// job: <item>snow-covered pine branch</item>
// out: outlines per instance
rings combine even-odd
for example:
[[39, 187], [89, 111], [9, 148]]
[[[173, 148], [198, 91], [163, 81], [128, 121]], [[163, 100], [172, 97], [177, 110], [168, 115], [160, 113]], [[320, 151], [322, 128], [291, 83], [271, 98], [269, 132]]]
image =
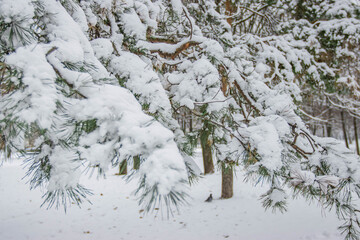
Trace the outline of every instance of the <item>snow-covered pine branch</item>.
[[[350, 1], [251, 1], [212, 0], [208, 1], [92, 0], [86, 1], [24, 0], [18, 1], [0, 0], [1, 62], [2, 77], [1, 84], [0, 118], [3, 147], [9, 152], [25, 152], [30, 133], [37, 135], [33, 145], [36, 154], [28, 162], [29, 174], [33, 188], [44, 182], [49, 190], [46, 201], [52, 204], [65, 196], [80, 203], [89, 191], [78, 184], [81, 174], [78, 167], [85, 163], [98, 169], [102, 175], [111, 164], [117, 165], [136, 156], [143, 158], [138, 172], [140, 201], [149, 211], [162, 200], [166, 203], [178, 204], [185, 199], [188, 178], [183, 157], [188, 160], [197, 139], [209, 156], [215, 150], [225, 184], [231, 184], [233, 170], [239, 165], [244, 168], [249, 178], [268, 183], [269, 189], [262, 197], [264, 206], [285, 211], [288, 188], [310, 200], [315, 198], [326, 207], [335, 209], [345, 222], [342, 228], [348, 239], [358, 239], [358, 210], [354, 201], [359, 193], [359, 158], [335, 139], [317, 137], [312, 135], [299, 115], [298, 105], [304, 96], [315, 91], [333, 94], [332, 84], [336, 82], [351, 85], [354, 92], [358, 86], [342, 78], [336, 79], [339, 73], [346, 74], [351, 73], [332, 63], [332, 59], [357, 59], [357, 55], [350, 51], [352, 47], [345, 40], [358, 40], [358, 7]], [[177, 123], [175, 118], [184, 111], [197, 123], [191, 133]], [[329, 53], [339, 51], [339, 55], [329, 59]], [[227, 192], [223, 197], [231, 197], [233, 192]], [[332, 49], [333, 40], [338, 44]]]
[[[129, 91], [117, 85], [113, 77], [99, 61], [85, 32], [87, 24], [76, 23], [73, 16], [85, 16], [84, 12], [73, 1], [66, 1], [62, 4], [56, 1], [22, 1], [23, 8], [17, 2], [2, 0], [1, 5], [1, 21], [3, 28], [2, 40], [10, 50], [1, 56], [6, 66], [6, 74], [11, 74], [14, 68], [20, 73], [7, 78], [2, 83], [3, 94], [1, 98], [1, 131], [5, 141], [5, 149], [14, 152], [26, 152], [26, 134], [37, 134], [32, 147], [36, 154], [27, 161], [31, 186], [45, 185], [48, 191], [45, 201], [50, 205], [62, 203], [65, 207], [70, 199], [80, 203], [89, 191], [78, 183], [81, 176], [80, 166], [84, 164], [98, 168], [100, 173], [104, 173], [111, 164], [118, 164], [123, 159], [139, 155], [146, 159], [139, 170], [140, 187], [138, 192], [142, 198], [142, 203], [150, 209], [161, 200], [169, 206], [183, 202], [186, 195], [186, 185], [187, 177], [184, 162], [175, 142], [173, 133], [149, 116], [144, 114], [140, 105]], [[32, 37], [27, 42], [21, 41], [22, 35], [11, 35], [13, 21], [22, 26]], [[72, 6], [72, 18], [63, 6]]]

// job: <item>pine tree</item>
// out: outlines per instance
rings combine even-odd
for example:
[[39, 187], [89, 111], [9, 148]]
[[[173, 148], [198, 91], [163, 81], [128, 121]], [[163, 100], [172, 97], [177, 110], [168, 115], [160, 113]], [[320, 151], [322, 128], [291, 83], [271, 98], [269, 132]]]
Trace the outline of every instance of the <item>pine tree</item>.
[[[1, 132], [3, 136], [3, 146], [8, 154], [16, 152], [26, 153], [27, 147], [26, 140], [30, 134], [36, 133], [38, 137], [34, 142], [33, 150], [36, 154], [27, 160], [28, 174], [32, 188], [44, 185], [48, 190], [44, 203], [50, 206], [63, 204], [66, 208], [70, 201], [80, 204], [91, 191], [77, 183], [81, 174], [79, 167], [84, 164], [97, 169], [102, 176], [110, 165], [118, 165], [124, 160], [140, 155], [146, 159], [138, 173], [140, 177], [139, 188], [137, 192], [140, 196], [140, 202], [148, 209], [152, 209], [154, 205], [164, 203], [168, 206], [181, 203], [186, 195], [186, 184], [187, 178], [184, 162], [175, 142], [173, 133], [143, 111], [138, 102], [130, 92], [119, 85], [118, 80], [105, 68], [109, 63], [106, 58], [116, 51], [116, 45], [121, 45], [122, 36], [100, 21], [108, 17], [106, 24], [111, 24], [112, 16], [116, 14], [110, 10], [124, 11], [126, 6], [102, 3], [98, 7], [96, 2], [54, 1], [12, 1], [2, 0], [1, 5], [1, 57], [2, 75], [1, 84], [2, 94], [0, 103], [1, 107]], [[136, 56], [130, 56], [127, 60], [133, 60], [135, 65], [146, 64]], [[106, 38], [92, 39], [97, 30]], [[99, 20], [91, 11], [91, 7], [99, 9]], [[164, 182], [159, 179], [167, 174], [169, 181]], [[165, 175], [159, 176], [156, 172], [160, 170]], [[169, 104], [167, 98], [163, 98], [165, 102], [160, 104]], [[157, 93], [156, 98], [161, 100], [161, 95]], [[123, 75], [128, 74], [126, 70], [122, 70]], [[111, 15], [105, 16], [107, 9]]]
[[[269, 189], [262, 195], [264, 208], [286, 211], [287, 187], [293, 191], [291, 195], [300, 195], [321, 202], [327, 209], [335, 208], [344, 225], [340, 227], [347, 239], [357, 239], [359, 227], [355, 199], [359, 194], [359, 158], [336, 139], [316, 137], [309, 131], [300, 116], [299, 103], [303, 94], [311, 89], [327, 93], [336, 79], [338, 65], [321, 58], [322, 50], [332, 51], [331, 46], [324, 46], [321, 27], [343, 22], [343, 18], [322, 19], [337, 8], [329, 8], [334, 1], [314, 1], [316, 8], [312, 9], [307, 1], [274, 1], [186, 0], [158, 1], [142, 0], [126, 1], [24, 0], [18, 1], [0, 0], [1, 57], [1, 86], [0, 113], [1, 145], [8, 155], [14, 152], [26, 153], [29, 135], [38, 136], [33, 143], [34, 156], [28, 159], [28, 173], [33, 188], [44, 184], [49, 189], [44, 201], [50, 205], [67, 204], [69, 199], [78, 203], [85, 199], [90, 190], [78, 184], [79, 166], [85, 163], [104, 175], [109, 165], [134, 164], [131, 170], [140, 177], [138, 193], [147, 211], [164, 202], [169, 207], [186, 201], [187, 183], [193, 172], [186, 159], [191, 156], [197, 137], [210, 141], [223, 176], [223, 198], [232, 197], [233, 172], [239, 166], [245, 170], [248, 180], [267, 182]], [[190, 114], [199, 126], [194, 133], [185, 132], [175, 120], [180, 111]], [[344, 21], [350, 26], [356, 26], [358, 20]], [[139, 169], [134, 165], [137, 158], [141, 159]]]

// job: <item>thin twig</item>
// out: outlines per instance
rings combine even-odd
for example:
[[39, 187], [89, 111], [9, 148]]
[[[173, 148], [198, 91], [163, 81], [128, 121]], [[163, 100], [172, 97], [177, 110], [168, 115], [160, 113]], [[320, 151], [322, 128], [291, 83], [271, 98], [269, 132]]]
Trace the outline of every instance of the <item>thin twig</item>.
[[244, 98], [249, 105], [259, 114], [260, 114], [260, 110], [256, 107], [255, 107], [242, 90], [238, 83], [235, 81], [234, 80], [234, 84], [236, 88], [239, 92]]
[[228, 97], [230, 98], [227, 98], [223, 100], [218, 100], [206, 102], [194, 102], [194, 105], [201, 105], [214, 103], [219, 102], [225, 102], [233, 97]]
[[188, 12], [186, 8], [183, 8], [183, 10], [185, 14], [185, 15], [188, 20], [190, 24], [190, 32], [191, 30], [190, 34], [190, 38], [189, 38], [191, 41], [193, 34], [193, 27], [192, 22], [188, 15]]
[[87, 99], [87, 97], [78, 91], [76, 90], [74, 90], [74, 86], [73, 84], [68, 82], [62, 75], [58, 69], [50, 62], [52, 61], [49, 61], [48, 56], [56, 50], [59, 48], [55, 47], [55, 46], [51, 48], [46, 54], [47, 61], [52, 67], [55, 72], [64, 82], [69, 88], [73, 89], [75, 93], [82, 97], [82, 98]]

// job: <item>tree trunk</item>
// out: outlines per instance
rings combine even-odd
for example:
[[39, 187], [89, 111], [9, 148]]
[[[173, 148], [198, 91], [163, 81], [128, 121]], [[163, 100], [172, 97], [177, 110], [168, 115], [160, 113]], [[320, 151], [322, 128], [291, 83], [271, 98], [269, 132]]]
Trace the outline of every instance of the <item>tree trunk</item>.
[[233, 195], [233, 170], [231, 166], [227, 166], [227, 164], [223, 163], [221, 164], [222, 174], [222, 183], [221, 198], [227, 199], [232, 197]]
[[127, 173], [127, 162], [128, 161], [124, 160], [120, 163], [119, 170], [119, 175], [126, 175]]
[[204, 174], [209, 174], [214, 173], [214, 167], [212, 155], [211, 146], [211, 142], [209, 138], [210, 134], [206, 130], [201, 132], [200, 139], [202, 150], [203, 161], [204, 167]]
[[[226, 0], [225, 7], [227, 17], [228, 16], [232, 16], [233, 14], [236, 10], [236, 9], [234, 5], [231, 0]], [[228, 23], [232, 28], [233, 18], [228, 17], [230, 18], [227, 18], [227, 21]]]
[[208, 139], [204, 144], [203, 142], [201, 143], [203, 159], [204, 167], [204, 174], [209, 174], [214, 173], [214, 166], [212, 157], [211, 144], [211, 143]]
[[357, 120], [354, 116], [353, 118], [354, 128], [355, 137], [356, 151], [359, 156], [360, 154], [359, 144], [358, 140], [357, 125]]
[[327, 129], [326, 133], [327, 131], [327, 137], [332, 137], [332, 127], [331, 123], [332, 113], [331, 109], [329, 110], [328, 119], [328, 123], [326, 125], [326, 131]]
[[317, 127], [314, 123], [313, 128], [313, 135], [316, 135], [317, 129]]
[[327, 137], [332, 137], [332, 117], [333, 115], [332, 110], [329, 106], [329, 102], [327, 99], [327, 104], [328, 102], [327, 107], [329, 108], [327, 117], [328, 119], [327, 118], [326, 129]]
[[327, 124], [327, 128], [326, 126], [327, 132], [327, 137], [332, 137], [332, 129], [331, 124]]
[[134, 156], [133, 159], [133, 169], [138, 170], [140, 167], [140, 156]]
[[181, 127], [183, 132], [186, 133], [186, 127], [185, 116], [183, 115], [181, 115]]
[[341, 113], [342, 127], [344, 139], [346, 147], [349, 149], [348, 136], [347, 138], [346, 125], [344, 115], [344, 111], [341, 111]]
[[193, 117], [190, 111], [189, 120], [189, 132], [192, 133], [193, 131]]

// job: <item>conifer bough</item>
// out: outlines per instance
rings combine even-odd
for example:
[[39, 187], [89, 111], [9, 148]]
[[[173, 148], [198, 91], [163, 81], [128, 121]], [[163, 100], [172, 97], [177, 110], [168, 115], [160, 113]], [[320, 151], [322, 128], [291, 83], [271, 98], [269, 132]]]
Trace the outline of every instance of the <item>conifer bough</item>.
[[[171, 214], [171, 208], [186, 202], [188, 183], [197, 176], [189, 161], [198, 139], [205, 136], [227, 178], [231, 180], [235, 167], [240, 166], [247, 174], [247, 179], [268, 182], [269, 189], [262, 196], [264, 207], [285, 212], [288, 195], [300, 195], [310, 200], [320, 201], [326, 208], [334, 208], [344, 223], [340, 228], [346, 239], [359, 239], [358, 209], [355, 203], [360, 194], [359, 157], [334, 138], [319, 138], [310, 133], [301, 117], [302, 97], [316, 90], [314, 97], [326, 96], [332, 104], [358, 117], [357, 91], [359, 54], [360, 12], [358, 1], [342, 0], [308, 1], [282, 0], [269, 1], [191, 0], [152, 1], [148, 0], [59, 0], [0, 0], [0, 129], [1, 133], [0, 146], [7, 157], [17, 152], [27, 156], [27, 167], [31, 188], [45, 186], [48, 191], [44, 197], [44, 204], [66, 206], [71, 201], [80, 204], [92, 192], [78, 183], [83, 164], [103, 175], [109, 167], [133, 163], [129, 176], [139, 179], [138, 197], [147, 211], [164, 204]], [[184, 113], [191, 117], [191, 133], [177, 123], [177, 117]], [[346, 70], [336, 63], [346, 60], [349, 66]], [[227, 187], [232, 196], [231, 181]]]

